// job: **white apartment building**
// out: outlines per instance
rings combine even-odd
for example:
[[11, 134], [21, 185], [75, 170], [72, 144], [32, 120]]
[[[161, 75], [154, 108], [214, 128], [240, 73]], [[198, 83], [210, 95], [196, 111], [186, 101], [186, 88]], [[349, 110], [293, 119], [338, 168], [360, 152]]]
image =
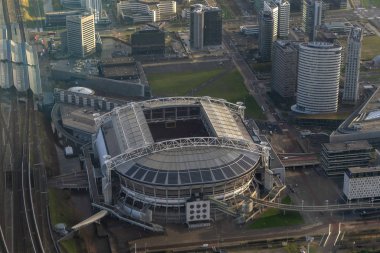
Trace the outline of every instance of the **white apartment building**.
[[292, 105], [292, 110], [299, 113], [311, 114], [332, 113], [337, 111], [338, 107], [338, 100], [339, 84], [341, 60], [341, 46], [323, 42], [311, 42], [300, 44], [299, 49], [297, 85], [297, 94], [296, 105]]

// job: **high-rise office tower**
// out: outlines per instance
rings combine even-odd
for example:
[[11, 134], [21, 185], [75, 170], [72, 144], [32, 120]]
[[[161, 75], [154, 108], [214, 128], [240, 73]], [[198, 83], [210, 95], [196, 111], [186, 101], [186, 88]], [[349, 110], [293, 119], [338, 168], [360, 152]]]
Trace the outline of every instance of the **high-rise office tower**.
[[199, 4], [191, 6], [190, 19], [190, 43], [191, 47], [199, 49], [203, 48], [203, 46], [221, 45], [222, 41], [222, 16], [221, 9], [217, 7], [212, 7], [206, 6]]
[[290, 4], [288, 1], [284, 0], [276, 0], [276, 4], [278, 5], [278, 37], [281, 38], [287, 38], [289, 33], [289, 28], [290, 8]]
[[326, 113], [332, 113], [337, 111], [338, 107], [338, 100], [339, 84], [341, 60], [341, 51], [342, 47], [334, 44], [322, 42], [311, 42], [300, 44], [299, 49], [298, 65], [297, 84], [297, 94], [296, 105], [292, 105], [292, 110], [301, 113], [311, 114]]
[[259, 25], [260, 29], [259, 34], [259, 52], [261, 61], [271, 61], [272, 45], [277, 38], [278, 27], [277, 29], [278, 21], [278, 6], [274, 2], [270, 1], [265, 1], [263, 10], [260, 14], [259, 21]]
[[100, 0], [85, 0], [85, 7], [86, 11], [91, 12], [89, 13], [94, 14], [94, 22], [97, 24], [101, 16], [102, 8], [102, 1]]
[[347, 41], [346, 61], [345, 70], [345, 82], [343, 96], [343, 102], [349, 104], [354, 104], [357, 102], [359, 95], [359, 78], [360, 66], [361, 48], [362, 40], [363, 36], [362, 29], [358, 27], [352, 27]]
[[80, 57], [85, 57], [91, 54], [95, 51], [96, 46], [95, 41], [95, 34], [94, 15], [92, 14], [87, 16], [75, 15], [66, 17], [67, 37], [67, 43], [68, 53], [73, 56]]
[[323, 2], [320, 0], [303, 0], [302, 19], [303, 17], [302, 24], [302, 28], [305, 33], [309, 38], [309, 41], [313, 41], [316, 39], [316, 35], [317, 29], [321, 24], [323, 15], [322, 14], [323, 6]]
[[285, 99], [291, 99], [295, 97], [296, 88], [297, 80], [297, 70], [298, 52], [296, 43], [284, 40], [276, 40], [273, 45], [272, 71], [272, 81], [271, 79], [272, 90], [280, 96]]

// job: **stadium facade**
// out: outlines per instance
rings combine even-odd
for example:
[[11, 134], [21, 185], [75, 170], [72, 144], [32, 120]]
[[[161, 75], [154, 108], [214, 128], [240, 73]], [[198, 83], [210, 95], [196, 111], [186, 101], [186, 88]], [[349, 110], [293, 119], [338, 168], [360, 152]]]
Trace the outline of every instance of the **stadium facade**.
[[233, 104], [220, 99], [213, 99], [209, 97], [176, 97], [174, 98], [164, 98], [128, 103], [100, 116], [95, 119], [96, 133], [93, 137], [92, 147], [101, 179], [101, 184], [104, 206], [111, 206], [137, 220], [150, 223], [186, 223], [190, 226], [200, 226], [223, 217], [223, 213], [234, 213], [233, 209], [244, 209], [245, 199], [257, 196], [254, 177], [259, 167], [269, 168], [269, 148], [254, 142], [244, 122], [244, 107], [241, 103]]

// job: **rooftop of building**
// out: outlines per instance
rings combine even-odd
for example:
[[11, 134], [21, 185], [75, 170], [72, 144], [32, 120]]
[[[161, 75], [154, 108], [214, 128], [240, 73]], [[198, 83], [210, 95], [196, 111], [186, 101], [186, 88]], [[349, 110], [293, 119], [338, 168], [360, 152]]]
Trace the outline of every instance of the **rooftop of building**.
[[200, 4], [195, 4], [191, 6], [192, 10], [192, 11], [196, 12], [209, 11], [220, 11], [222, 10], [218, 7], [206, 5]]
[[352, 167], [348, 168], [348, 171], [352, 174], [364, 173], [373, 172], [380, 172], [380, 167]]
[[332, 28], [340, 28], [353, 27], [353, 25], [348, 21], [328, 21], [323, 23], [324, 26], [331, 29]]
[[299, 42], [292, 41], [286, 40], [276, 40], [275, 43], [279, 45], [285, 52], [291, 52], [295, 51], [297, 46], [298, 46]]
[[139, 76], [139, 73], [137, 63], [131, 58], [113, 58], [101, 62], [101, 63], [103, 70], [103, 77], [107, 78], [127, 76]]
[[378, 88], [368, 100], [359, 109], [354, 111], [339, 127], [333, 134], [338, 134], [355, 133], [363, 133], [380, 132], [380, 88]]
[[[132, 58], [128, 57], [121, 57], [119, 58], [114, 58], [101, 61], [101, 64], [103, 68], [103, 75], [100, 77], [115, 79], [119, 80], [118, 77], [134, 77], [131, 79], [122, 79], [130, 82], [137, 83], [146, 84], [146, 81], [144, 75], [141, 75], [143, 71], [141, 65]], [[80, 74], [86, 76], [100, 76], [99, 73], [98, 65], [100, 62], [99, 60], [95, 59], [87, 59], [85, 60], [81, 59], [73, 61], [61, 60], [55, 62], [51, 64], [53, 70], [65, 71], [73, 73]]]
[[360, 140], [358, 141], [341, 142], [333, 143], [326, 143], [322, 144], [324, 149], [330, 152], [340, 152], [347, 151], [364, 150], [368, 150], [372, 149], [372, 147], [368, 142], [367, 140]]
[[339, 45], [326, 42], [314, 41], [312, 42], [304, 43], [300, 44], [301, 46], [306, 47], [312, 48], [325, 49], [339, 49], [343, 48]]
[[73, 105], [65, 104], [60, 104], [60, 110], [62, 121], [63, 126], [69, 128], [83, 131], [84, 132], [94, 134], [96, 131], [94, 118], [99, 116], [99, 112], [94, 110]]

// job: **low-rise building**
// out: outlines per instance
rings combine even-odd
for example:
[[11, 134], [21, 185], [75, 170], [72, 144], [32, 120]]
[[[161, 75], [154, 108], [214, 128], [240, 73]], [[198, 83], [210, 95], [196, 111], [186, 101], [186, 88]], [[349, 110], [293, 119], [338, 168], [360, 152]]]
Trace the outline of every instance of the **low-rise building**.
[[240, 26], [240, 32], [245, 35], [253, 35], [258, 36], [259, 34], [259, 25], [242, 25], [244, 26]]
[[163, 55], [165, 52], [165, 35], [164, 31], [152, 26], [147, 25], [142, 29], [132, 34], [131, 41], [132, 55], [151, 54], [158, 54]]
[[158, 21], [157, 16], [157, 10], [151, 10], [150, 6], [147, 4], [138, 2], [128, 1], [120, 1], [117, 5], [117, 13], [119, 18], [124, 22], [133, 24], [135, 23], [154, 22]]
[[371, 199], [372, 202], [376, 198], [380, 197], [380, 167], [353, 167], [347, 169], [344, 174], [343, 192], [348, 200]]
[[322, 144], [321, 159], [321, 165], [328, 177], [329, 176], [342, 176], [347, 168], [354, 167], [363, 167], [368, 166], [371, 158], [371, 153], [373, 150], [372, 146], [365, 139], [360, 141], [355, 141], [339, 143], [328, 143]]

